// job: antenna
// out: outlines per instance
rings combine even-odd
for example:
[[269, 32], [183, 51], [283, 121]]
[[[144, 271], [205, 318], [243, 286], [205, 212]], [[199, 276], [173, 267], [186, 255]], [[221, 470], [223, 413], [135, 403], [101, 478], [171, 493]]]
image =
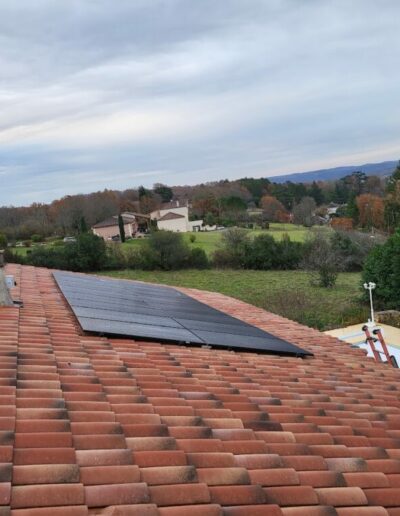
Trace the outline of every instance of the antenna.
[[368, 321], [368, 325], [371, 326], [375, 326], [374, 313], [373, 303], [372, 292], [376, 287], [376, 284], [373, 282], [367, 282], [369, 283], [364, 283], [364, 288], [369, 291], [370, 305], [371, 317]]

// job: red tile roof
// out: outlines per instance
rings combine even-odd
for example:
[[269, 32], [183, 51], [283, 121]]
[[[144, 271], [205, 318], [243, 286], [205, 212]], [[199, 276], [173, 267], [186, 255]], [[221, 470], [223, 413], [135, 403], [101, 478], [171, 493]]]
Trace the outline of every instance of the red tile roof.
[[160, 218], [159, 217], [158, 221], [164, 221], [177, 219], [186, 218], [182, 215], [174, 212], [168, 212]]
[[186, 293], [315, 353], [305, 359], [181, 346], [83, 335], [48, 270], [9, 265], [7, 272], [16, 275], [18, 283], [13, 295], [23, 300], [24, 308], [5, 307], [0, 309], [0, 515], [77, 516], [95, 514], [166, 516], [213, 516], [302, 515], [377, 516], [400, 514], [400, 394], [399, 371], [366, 358], [364, 353], [323, 334], [223, 295], [184, 289]]

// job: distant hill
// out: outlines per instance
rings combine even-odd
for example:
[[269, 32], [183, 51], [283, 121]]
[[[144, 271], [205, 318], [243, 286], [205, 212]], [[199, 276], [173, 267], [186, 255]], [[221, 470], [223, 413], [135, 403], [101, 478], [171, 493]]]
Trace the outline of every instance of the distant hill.
[[356, 166], [347, 166], [304, 172], [294, 173], [280, 176], [268, 177], [271, 182], [282, 183], [289, 181], [296, 183], [308, 183], [314, 181], [330, 181], [339, 179], [356, 171], [362, 171], [367, 175], [388, 176], [392, 174], [398, 163], [398, 161], [387, 161], [379, 163], [367, 164]]

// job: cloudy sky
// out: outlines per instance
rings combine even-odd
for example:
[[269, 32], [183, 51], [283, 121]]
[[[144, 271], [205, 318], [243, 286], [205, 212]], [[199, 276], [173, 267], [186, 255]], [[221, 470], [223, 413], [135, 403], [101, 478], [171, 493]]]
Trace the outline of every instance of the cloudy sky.
[[47, 201], [69, 194], [108, 188], [125, 188], [162, 182], [173, 185], [247, 176], [260, 177], [333, 166], [400, 158], [400, 40], [399, 36], [400, 2], [396, 0], [39, 0], [0, 0], [0, 204], [23, 204]]

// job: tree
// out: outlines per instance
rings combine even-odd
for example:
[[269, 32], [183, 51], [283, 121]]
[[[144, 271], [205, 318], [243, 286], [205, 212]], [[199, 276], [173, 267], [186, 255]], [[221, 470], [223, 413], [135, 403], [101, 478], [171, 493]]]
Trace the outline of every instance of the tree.
[[369, 229], [373, 227], [378, 228], [384, 228], [384, 206], [383, 199], [379, 197], [369, 194], [362, 194], [356, 198], [356, 201], [359, 212], [359, 222], [362, 227]]
[[170, 202], [173, 198], [173, 192], [171, 188], [167, 186], [160, 183], [156, 183], [155, 185], [154, 183], [153, 189], [154, 193], [160, 196], [163, 203], [164, 202], [165, 203]]
[[379, 307], [386, 309], [400, 309], [400, 230], [398, 229], [383, 245], [379, 245], [374, 248], [366, 259], [362, 275], [362, 282], [372, 282], [376, 283], [376, 288], [374, 291], [374, 299]]
[[316, 204], [314, 199], [310, 197], [304, 197], [299, 203], [294, 206], [293, 211], [293, 219], [296, 224], [301, 224], [307, 227], [311, 227], [313, 224], [313, 218], [316, 207]]
[[205, 225], [210, 226], [214, 226], [216, 223], [215, 217], [213, 213], [209, 212], [205, 214], [204, 221]]
[[348, 231], [353, 229], [353, 221], [351, 218], [347, 217], [335, 217], [331, 220], [330, 224], [332, 228], [345, 231]]
[[400, 182], [400, 160], [396, 168], [389, 179], [388, 178], [387, 187], [387, 192], [392, 194], [395, 192], [398, 182]]
[[121, 214], [119, 214], [118, 217], [118, 222], [120, 238], [121, 242], [124, 243], [125, 241], [125, 233], [124, 222], [123, 218]]
[[309, 196], [313, 198], [317, 206], [320, 206], [324, 201], [324, 197], [323, 192], [319, 185], [314, 181], [313, 182], [310, 189], [309, 190]]
[[263, 216], [264, 220], [267, 220], [271, 222], [283, 222], [282, 218], [288, 213], [282, 203], [276, 198], [269, 195], [265, 195], [261, 198], [260, 205], [263, 210]]
[[342, 267], [342, 262], [340, 253], [333, 247], [330, 238], [320, 232], [317, 232], [305, 241], [305, 250], [302, 262], [303, 268], [309, 271], [311, 276], [311, 283], [316, 283], [320, 286], [327, 288], [331, 288], [335, 285], [338, 274]]
[[210, 192], [198, 193], [193, 200], [192, 204], [192, 208], [194, 213], [201, 218], [205, 218], [204, 217], [206, 213], [212, 213], [216, 216], [220, 215], [219, 214], [219, 207], [218, 202], [214, 194]]
[[271, 184], [269, 180], [264, 178], [257, 179], [253, 178], [246, 178], [239, 179], [239, 183], [245, 187], [250, 193], [254, 202], [257, 204], [260, 202], [262, 196], [268, 192]]
[[345, 216], [351, 218], [355, 226], [358, 225], [360, 212], [359, 214], [359, 208], [357, 204], [356, 197], [353, 193], [349, 199], [347, 205], [345, 209]]
[[79, 233], [85, 233], [89, 230], [88, 229], [85, 217], [83, 216], [81, 216], [79, 224]]
[[384, 218], [385, 228], [388, 232], [392, 233], [396, 228], [400, 227], [400, 203], [393, 199], [388, 198], [385, 202], [384, 209]]

